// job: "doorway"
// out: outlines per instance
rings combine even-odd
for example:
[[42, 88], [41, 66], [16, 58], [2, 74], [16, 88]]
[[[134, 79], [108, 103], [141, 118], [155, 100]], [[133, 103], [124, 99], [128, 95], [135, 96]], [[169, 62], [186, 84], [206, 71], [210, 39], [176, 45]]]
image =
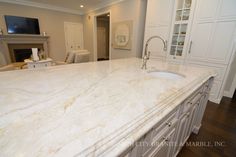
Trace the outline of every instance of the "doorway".
[[98, 61], [109, 60], [110, 56], [110, 13], [106, 13], [98, 16], [96, 16], [96, 37], [97, 35], [96, 41], [97, 45], [96, 47], [97, 51], [96, 60]]

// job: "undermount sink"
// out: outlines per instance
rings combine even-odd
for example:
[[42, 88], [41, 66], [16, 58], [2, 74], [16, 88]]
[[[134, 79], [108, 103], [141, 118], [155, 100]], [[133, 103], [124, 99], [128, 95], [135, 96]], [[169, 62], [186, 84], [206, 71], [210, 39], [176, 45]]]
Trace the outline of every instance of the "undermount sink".
[[179, 80], [184, 78], [186, 76], [179, 74], [167, 71], [149, 71], [148, 74], [155, 77], [164, 78], [174, 80]]

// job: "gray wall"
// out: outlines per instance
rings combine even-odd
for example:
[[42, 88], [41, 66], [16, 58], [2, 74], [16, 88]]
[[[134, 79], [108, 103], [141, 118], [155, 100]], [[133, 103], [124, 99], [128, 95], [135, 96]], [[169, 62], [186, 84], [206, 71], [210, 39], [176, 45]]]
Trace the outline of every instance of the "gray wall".
[[67, 13], [60, 12], [43, 9], [38, 8], [19, 5], [15, 5], [11, 4], [3, 3], [0, 2], [0, 28], [2, 28], [4, 32], [5, 35], [7, 31], [4, 18], [4, 15], [13, 15], [18, 16], [31, 17], [38, 18], [39, 20], [41, 33], [45, 31], [50, 38], [49, 41], [49, 54], [53, 59], [62, 61], [65, 59], [66, 51], [65, 43], [64, 26], [64, 22], [78, 22], [82, 23], [82, 19], [80, 15], [67, 14]]
[[83, 19], [84, 27], [84, 40], [85, 46], [84, 44], [85, 49], [88, 49], [91, 53], [92, 51], [91, 58], [94, 59], [93, 51], [94, 53], [93, 39], [94, 33], [93, 35], [94, 25], [94, 16], [96, 16], [99, 14], [110, 11], [111, 13], [111, 24], [117, 22], [125, 21], [128, 20], [132, 20], [133, 22], [133, 31], [132, 48], [131, 50], [127, 50], [111, 49], [111, 55], [112, 59], [122, 58], [133, 57], [141, 57], [142, 51], [143, 39], [144, 33], [145, 17], [147, 1], [145, 0], [126, 0], [108, 7], [91, 12], [85, 15], [84, 15]]

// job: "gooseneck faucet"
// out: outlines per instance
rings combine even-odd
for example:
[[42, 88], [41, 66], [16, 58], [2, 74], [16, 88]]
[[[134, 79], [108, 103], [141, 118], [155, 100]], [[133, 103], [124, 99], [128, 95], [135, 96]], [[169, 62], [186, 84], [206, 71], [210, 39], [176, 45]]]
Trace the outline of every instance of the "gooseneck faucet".
[[158, 36], [153, 36], [151, 37], [146, 41], [144, 53], [142, 65], [141, 69], [147, 69], [146, 63], [147, 65], [147, 60], [149, 60], [150, 55], [150, 51], [148, 51], [148, 47], [149, 43], [152, 39], [157, 38], [161, 40], [163, 42], [164, 46], [163, 50], [166, 51], [167, 51], [167, 40], [164, 40], [162, 37]]

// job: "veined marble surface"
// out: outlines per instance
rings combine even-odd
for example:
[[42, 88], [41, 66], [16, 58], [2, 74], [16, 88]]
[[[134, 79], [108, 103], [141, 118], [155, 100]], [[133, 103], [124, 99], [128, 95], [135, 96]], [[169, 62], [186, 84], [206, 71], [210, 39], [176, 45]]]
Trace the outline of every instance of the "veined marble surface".
[[148, 70], [155, 69], [172, 71], [186, 76], [184, 79], [176, 81], [167, 79], [154, 77], [148, 74], [146, 70], [140, 70], [141, 59], [134, 58], [117, 60], [58, 66], [48, 68], [3, 72], [0, 73], [0, 157], [67, 157], [90, 156], [115, 156], [122, 152], [131, 144], [140, 137], [172, 110], [203, 83], [216, 74], [213, 70], [195, 68], [187, 66], [175, 65], [153, 60], [148, 61]]

